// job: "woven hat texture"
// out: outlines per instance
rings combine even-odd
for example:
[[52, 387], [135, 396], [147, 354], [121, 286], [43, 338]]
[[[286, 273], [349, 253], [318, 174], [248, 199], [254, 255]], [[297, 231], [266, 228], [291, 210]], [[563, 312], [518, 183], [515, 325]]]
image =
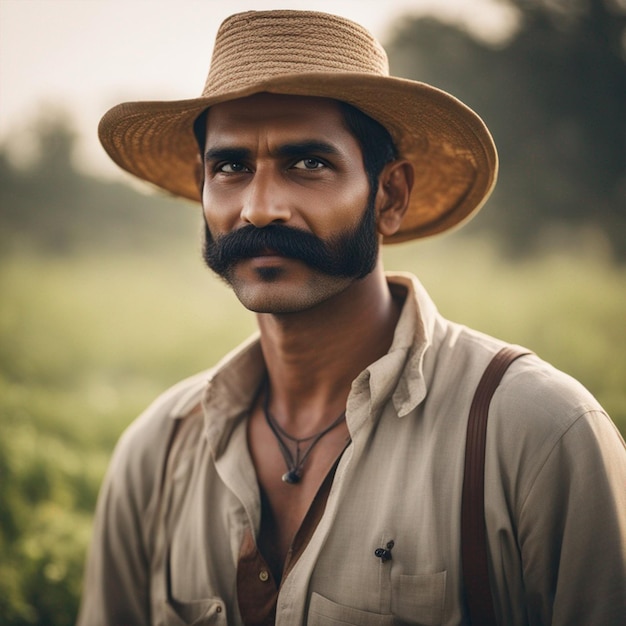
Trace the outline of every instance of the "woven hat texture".
[[279, 10], [241, 12], [226, 19], [218, 31], [208, 76], [201, 97], [174, 101], [127, 102], [114, 107], [105, 114], [99, 125], [99, 137], [109, 156], [123, 169], [178, 196], [200, 201], [196, 179], [200, 156], [193, 132], [193, 123], [202, 112], [212, 105], [262, 92], [291, 95], [326, 97], [347, 102], [378, 121], [390, 131], [401, 157], [411, 161], [415, 168], [415, 182], [409, 208], [399, 231], [384, 242], [392, 243], [435, 234], [449, 229], [470, 217], [481, 207], [494, 186], [497, 172], [497, 154], [491, 135], [478, 115], [450, 94], [424, 83], [389, 76], [387, 57], [383, 48], [366, 29], [345, 18], [318, 12]]

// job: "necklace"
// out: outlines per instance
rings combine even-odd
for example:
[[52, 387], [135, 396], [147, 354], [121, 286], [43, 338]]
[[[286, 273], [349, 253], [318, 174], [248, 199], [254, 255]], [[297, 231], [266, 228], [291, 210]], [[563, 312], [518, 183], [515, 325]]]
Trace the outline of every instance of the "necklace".
[[[300, 483], [303, 467], [310, 453], [316, 444], [328, 433], [339, 425], [345, 418], [345, 410], [328, 426], [318, 433], [302, 438], [297, 438], [290, 435], [278, 424], [272, 415], [269, 410], [270, 395], [268, 382], [266, 386], [266, 390], [263, 407], [265, 418], [267, 423], [276, 439], [287, 467], [287, 472], [282, 475], [282, 481], [291, 484], [295, 484]], [[295, 458], [285, 440], [289, 441], [296, 444], [296, 451]], [[309, 442], [311, 442], [306, 449], [302, 452], [300, 445]]]

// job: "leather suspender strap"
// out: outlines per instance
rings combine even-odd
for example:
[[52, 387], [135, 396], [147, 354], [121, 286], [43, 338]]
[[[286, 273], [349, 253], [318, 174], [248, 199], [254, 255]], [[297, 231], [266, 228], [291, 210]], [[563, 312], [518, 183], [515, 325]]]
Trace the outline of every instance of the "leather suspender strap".
[[461, 517], [461, 539], [462, 569], [470, 622], [474, 626], [497, 626], [489, 582], [484, 497], [485, 448], [489, 405], [494, 393], [510, 364], [518, 358], [531, 353], [518, 347], [507, 346], [497, 353], [487, 367], [478, 385], [470, 408], [467, 431]]

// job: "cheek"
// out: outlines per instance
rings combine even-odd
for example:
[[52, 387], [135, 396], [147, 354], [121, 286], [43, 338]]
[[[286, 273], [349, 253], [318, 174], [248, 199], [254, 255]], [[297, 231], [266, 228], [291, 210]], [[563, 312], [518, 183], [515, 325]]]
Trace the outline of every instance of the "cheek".
[[324, 206], [320, 206], [320, 197], [312, 206], [319, 206], [320, 210], [309, 213], [309, 227], [320, 237], [327, 238], [342, 232], [356, 228], [363, 218], [369, 199], [369, 185], [355, 184], [345, 186], [340, 190], [336, 190], [331, 194], [325, 197]]
[[236, 210], [234, 200], [233, 194], [223, 194], [220, 196], [205, 183], [203, 187], [202, 196], [202, 207], [205, 221], [211, 232], [215, 234], [224, 233], [233, 228], [239, 216], [239, 212]]

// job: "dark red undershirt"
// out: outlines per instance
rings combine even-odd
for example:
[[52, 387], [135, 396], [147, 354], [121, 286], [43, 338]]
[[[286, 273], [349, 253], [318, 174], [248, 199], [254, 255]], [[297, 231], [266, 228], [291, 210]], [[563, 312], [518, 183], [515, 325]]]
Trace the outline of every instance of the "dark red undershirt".
[[[324, 512], [330, 490], [339, 460], [338, 459], [327, 475], [314, 498], [301, 525], [296, 534], [286, 558], [282, 574], [269, 566], [267, 561], [259, 551], [251, 531], [247, 531], [241, 546], [237, 568], [237, 591], [239, 610], [245, 626], [273, 626], [275, 622], [277, 601], [281, 582], [288, 574], [306, 548]], [[262, 517], [267, 520], [266, 506], [262, 506]], [[267, 499], [262, 494], [262, 503]]]

